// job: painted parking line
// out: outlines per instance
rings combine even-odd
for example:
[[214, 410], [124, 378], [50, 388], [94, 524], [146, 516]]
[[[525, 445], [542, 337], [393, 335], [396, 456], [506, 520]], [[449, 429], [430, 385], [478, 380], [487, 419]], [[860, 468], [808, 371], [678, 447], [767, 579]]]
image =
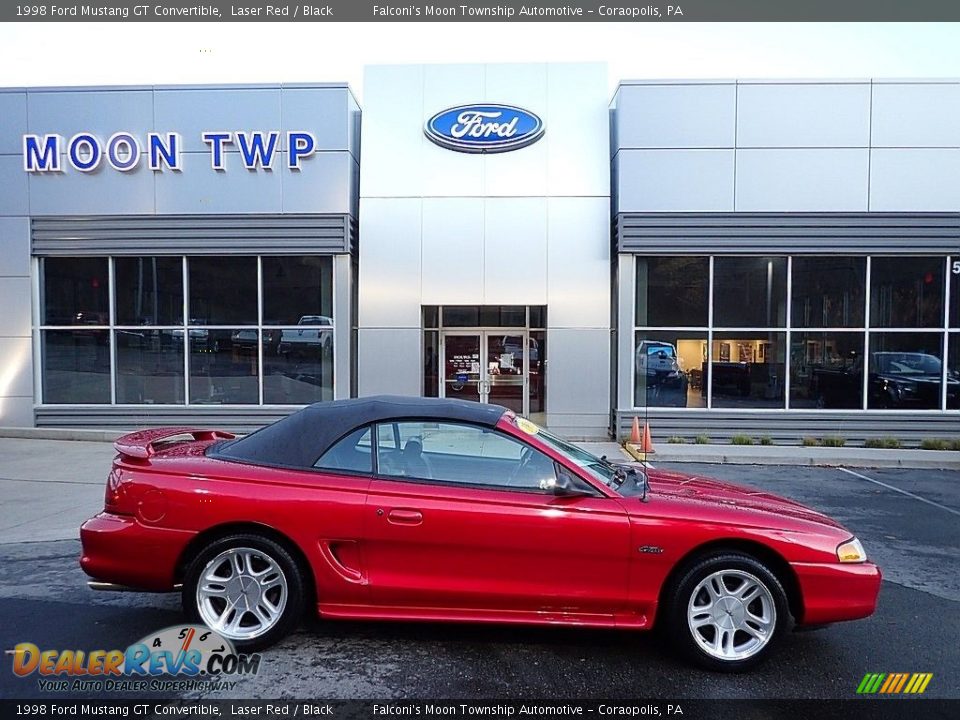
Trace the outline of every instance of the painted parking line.
[[843, 467], [837, 467], [837, 469], [851, 475], [901, 494], [948, 512], [955, 515], [960, 516], [960, 511], [954, 509], [941, 504], [918, 495], [854, 471]]

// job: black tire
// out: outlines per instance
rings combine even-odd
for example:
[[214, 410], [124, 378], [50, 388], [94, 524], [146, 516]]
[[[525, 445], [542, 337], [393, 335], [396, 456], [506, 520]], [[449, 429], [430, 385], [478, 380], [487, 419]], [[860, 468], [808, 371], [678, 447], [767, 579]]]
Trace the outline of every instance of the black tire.
[[[736, 551], [719, 551], [696, 559], [681, 572], [666, 597], [664, 630], [670, 644], [682, 657], [708, 670], [724, 672], [739, 672], [748, 670], [764, 660], [778, 641], [789, 621], [789, 608], [786, 594], [780, 581], [769, 567], [752, 556]], [[759, 598], [746, 605], [751, 610], [763, 609], [772, 628], [764, 634], [764, 640], [750, 640], [751, 636], [740, 630], [732, 630], [731, 644], [739, 638], [745, 649], [742, 657], [727, 659], [716, 656], [703, 647], [716, 639], [716, 630], [709, 625], [695, 631], [688, 620], [688, 611], [695, 600], [699, 603], [709, 597], [705, 588], [698, 589], [702, 581], [721, 571], [731, 573], [732, 580], [743, 579], [745, 583], [754, 581], [768, 593], [767, 599]], [[759, 648], [749, 649], [749, 642], [760, 644]], [[775, 616], [770, 618], [771, 605]]]
[[[282, 576], [286, 586], [286, 596], [275, 620], [266, 630], [251, 637], [234, 637], [226, 631], [212, 628], [231, 641], [238, 650], [251, 651], [265, 648], [277, 642], [295, 629], [303, 614], [305, 591], [303, 574], [296, 561], [285, 547], [273, 540], [261, 535], [242, 533], [227, 536], [213, 541], [192, 560], [186, 570], [182, 591], [182, 603], [184, 612], [189, 620], [194, 623], [210, 626], [204, 617], [197, 591], [200, 579], [208, 565], [224, 553], [231, 551], [249, 550], [253, 552], [254, 570], [261, 570], [267, 558], [275, 564], [277, 571], [264, 577]], [[280, 593], [277, 588], [261, 593], [279, 606]], [[240, 632], [249, 630], [241, 627]]]

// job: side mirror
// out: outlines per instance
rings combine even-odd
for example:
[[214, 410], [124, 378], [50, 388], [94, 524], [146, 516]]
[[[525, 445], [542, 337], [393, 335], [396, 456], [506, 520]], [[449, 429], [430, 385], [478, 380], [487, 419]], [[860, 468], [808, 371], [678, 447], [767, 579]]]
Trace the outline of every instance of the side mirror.
[[544, 479], [540, 481], [540, 489], [559, 497], [587, 496], [592, 494], [578, 482], [564, 469], [557, 465], [554, 477]]

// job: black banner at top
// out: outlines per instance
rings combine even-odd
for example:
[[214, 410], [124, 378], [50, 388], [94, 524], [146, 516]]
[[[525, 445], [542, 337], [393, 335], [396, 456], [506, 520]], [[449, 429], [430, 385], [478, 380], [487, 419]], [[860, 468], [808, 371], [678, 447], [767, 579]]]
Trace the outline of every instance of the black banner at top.
[[956, 0], [672, 0], [668, 3], [579, 0], [544, 0], [529, 2], [514, 0], [461, 0], [430, 2], [410, 0], [318, 0], [311, 2], [244, 0], [233, 2], [206, 1], [190, 2], [164, 0], [160, 2], [117, 0], [66, 2], [4, 2], [0, 8], [0, 22], [54, 22], [261, 22], [266, 21], [289, 22], [649, 22], [893, 22], [929, 22], [960, 21], [960, 3]]

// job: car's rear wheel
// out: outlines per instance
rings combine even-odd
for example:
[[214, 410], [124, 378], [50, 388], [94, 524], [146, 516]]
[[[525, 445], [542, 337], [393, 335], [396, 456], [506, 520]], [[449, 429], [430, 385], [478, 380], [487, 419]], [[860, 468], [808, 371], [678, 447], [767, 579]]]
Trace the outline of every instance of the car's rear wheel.
[[192, 621], [202, 623], [233, 642], [238, 649], [253, 650], [271, 645], [293, 630], [302, 613], [303, 603], [303, 578], [295, 560], [283, 546], [268, 538], [253, 534], [237, 534], [216, 540], [203, 549], [188, 566], [182, 592], [184, 611]]
[[773, 571], [754, 557], [737, 552], [722, 552], [701, 558], [683, 572], [674, 586], [667, 609], [669, 634], [683, 655], [707, 669], [731, 672], [746, 670], [760, 662], [767, 656], [788, 621], [789, 610], [785, 591]]

